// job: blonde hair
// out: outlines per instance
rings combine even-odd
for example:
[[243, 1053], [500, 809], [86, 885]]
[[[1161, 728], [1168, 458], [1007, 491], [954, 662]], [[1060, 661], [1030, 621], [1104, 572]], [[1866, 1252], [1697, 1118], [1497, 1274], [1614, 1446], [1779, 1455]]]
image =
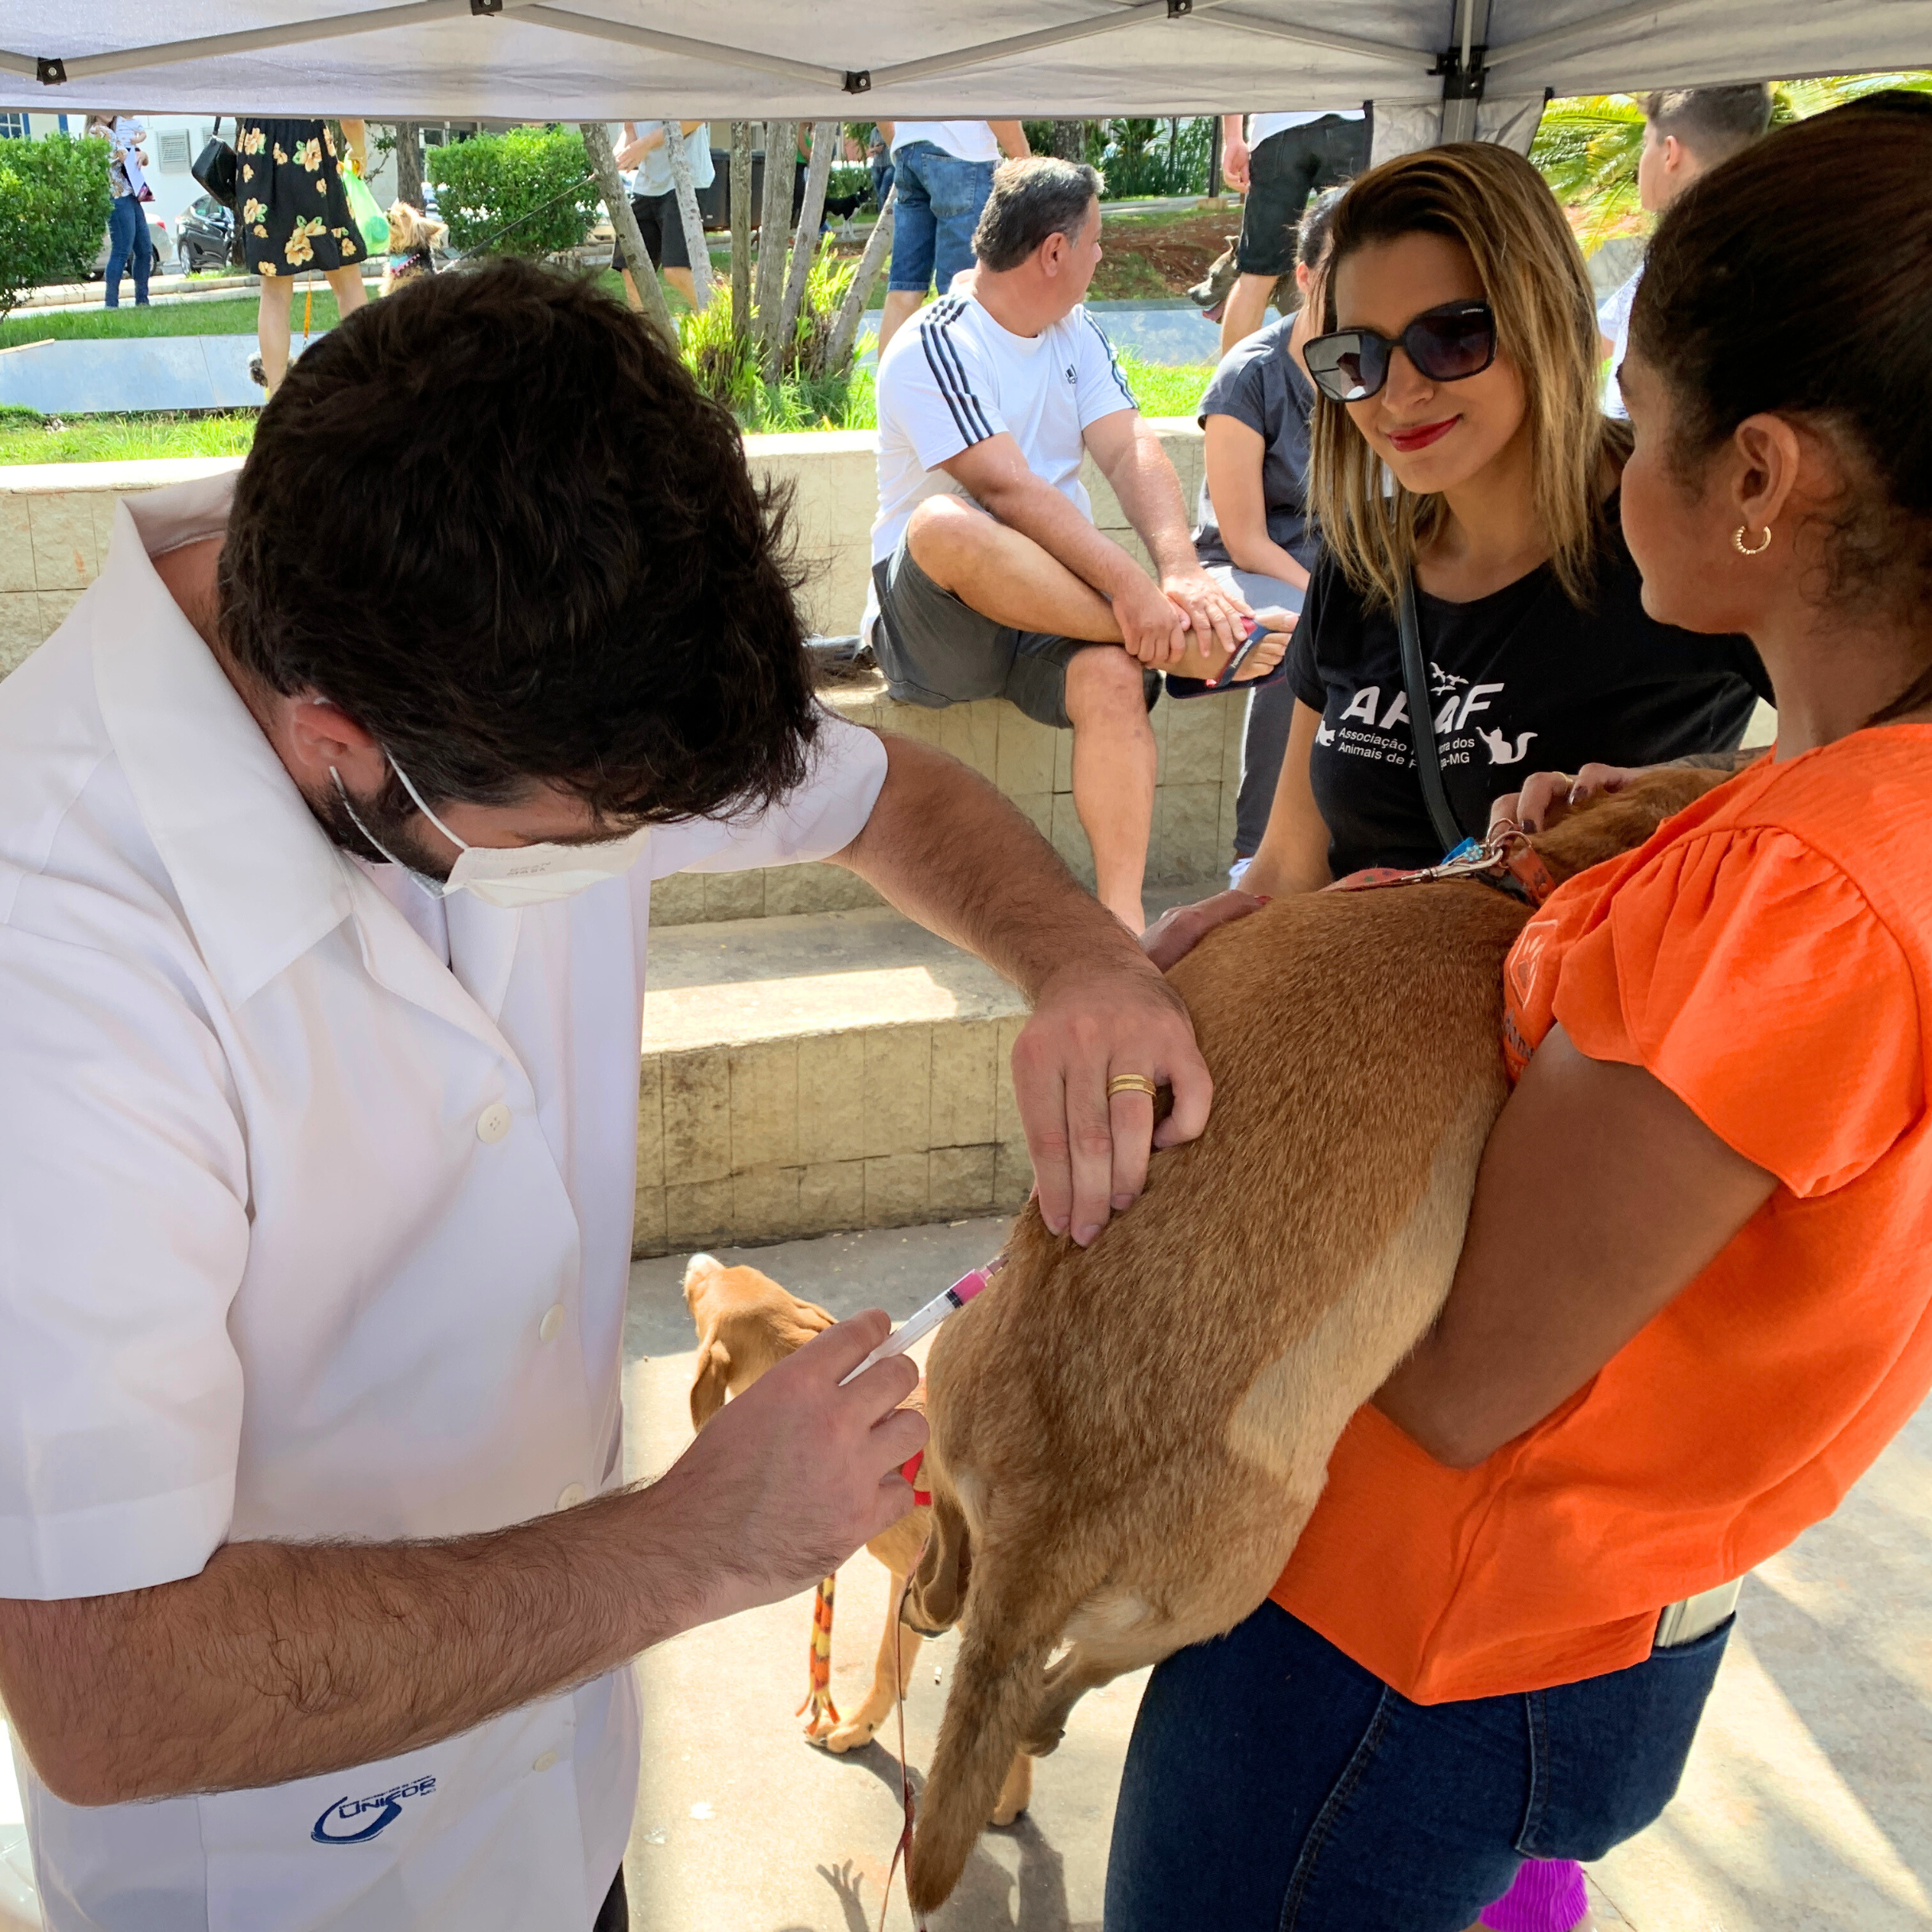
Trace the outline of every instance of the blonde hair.
[[[1420, 231], [1457, 241], [1471, 255], [1495, 318], [1498, 350], [1519, 372], [1530, 429], [1533, 507], [1549, 541], [1552, 570], [1572, 603], [1586, 605], [1593, 590], [1597, 555], [1608, 531], [1600, 500], [1600, 475], [1606, 453], [1620, 463], [1628, 450], [1627, 429], [1603, 417], [1598, 395], [1598, 330], [1591, 289], [1577, 245], [1549, 188], [1525, 157], [1495, 144], [1465, 142], [1402, 156], [1365, 173], [1349, 187], [1336, 211], [1325, 277], [1325, 328], [1336, 329], [1335, 271], [1352, 252]], [[1447, 513], [1439, 495], [1417, 495], [1386, 479], [1384, 466], [1340, 404], [1317, 392], [1311, 440], [1309, 495], [1325, 541], [1349, 581], [1372, 602], [1395, 603], [1400, 583]]]

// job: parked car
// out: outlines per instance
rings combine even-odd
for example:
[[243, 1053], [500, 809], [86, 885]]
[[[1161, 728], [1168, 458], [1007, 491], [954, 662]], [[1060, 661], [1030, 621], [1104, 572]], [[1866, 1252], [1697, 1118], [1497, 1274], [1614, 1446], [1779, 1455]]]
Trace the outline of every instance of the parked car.
[[182, 212], [177, 223], [177, 249], [180, 269], [188, 274], [223, 269], [230, 265], [235, 219], [231, 209], [211, 195], [203, 195]]
[[[167, 221], [154, 211], [150, 204], [147, 209], [147, 222], [153, 257], [149, 272], [155, 274], [168, 272], [173, 264], [173, 249]], [[90, 279], [103, 280], [111, 249], [108, 233], [104, 228], [102, 242], [90, 274]]]

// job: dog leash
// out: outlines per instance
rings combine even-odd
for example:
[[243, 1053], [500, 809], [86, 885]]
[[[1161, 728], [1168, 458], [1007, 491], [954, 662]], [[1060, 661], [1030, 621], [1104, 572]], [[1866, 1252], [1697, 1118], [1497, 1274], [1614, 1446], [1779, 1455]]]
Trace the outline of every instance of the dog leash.
[[1356, 891], [1470, 878], [1506, 890], [1533, 906], [1541, 906], [1556, 889], [1556, 882], [1519, 824], [1512, 820], [1499, 820], [1483, 842], [1467, 838], [1436, 865], [1412, 869], [1371, 867], [1347, 875], [1323, 890]]
[[793, 1715], [811, 1713], [805, 1729], [808, 1738], [816, 1740], [841, 1721], [830, 1690], [830, 1660], [836, 1573], [823, 1577], [817, 1588], [809, 1655], [809, 1686], [806, 1698]]

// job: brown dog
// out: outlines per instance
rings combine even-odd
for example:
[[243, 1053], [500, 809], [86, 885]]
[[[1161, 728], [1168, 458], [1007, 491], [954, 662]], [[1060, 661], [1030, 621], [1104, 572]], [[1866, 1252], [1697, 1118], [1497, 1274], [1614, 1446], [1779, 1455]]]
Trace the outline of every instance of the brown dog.
[[[762, 1272], [749, 1267], [727, 1267], [708, 1254], [698, 1253], [688, 1263], [683, 1290], [699, 1336], [698, 1364], [689, 1399], [693, 1429], [701, 1429], [722, 1406], [835, 1320], [824, 1309], [792, 1295]], [[890, 1573], [889, 1608], [871, 1687], [863, 1705], [836, 1724], [817, 1719], [808, 1733], [836, 1754], [865, 1746], [886, 1721], [909, 1684], [922, 1638], [912, 1626], [900, 1624], [895, 1650], [894, 1624], [906, 1585], [929, 1530], [931, 1511], [921, 1506], [867, 1543], [867, 1550]], [[1009, 1825], [1024, 1810], [1031, 1794], [1032, 1758], [1018, 1751], [1011, 1753], [1007, 1775], [985, 1814], [995, 1825]]]
[[[1049, 1233], [1033, 1205], [1015, 1227], [1001, 1276], [938, 1333], [928, 1365], [933, 1530], [906, 1614], [928, 1631], [962, 1622], [961, 1647], [918, 1822], [908, 1881], [915, 1909], [932, 1910], [953, 1889], [1014, 1748], [1049, 1753], [1084, 1691], [1232, 1628], [1264, 1600], [1315, 1504], [1339, 1433], [1433, 1321], [1454, 1274], [1482, 1148], [1507, 1092], [1499, 1046], [1502, 960], [1529, 915], [1525, 906], [1481, 882], [1461, 881], [1286, 898], [1213, 933], [1173, 970], [1216, 1085], [1204, 1135], [1155, 1159], [1143, 1199], [1085, 1251]], [[1670, 770], [1577, 813], [1534, 844], [1558, 880], [1636, 844], [1719, 778]]]

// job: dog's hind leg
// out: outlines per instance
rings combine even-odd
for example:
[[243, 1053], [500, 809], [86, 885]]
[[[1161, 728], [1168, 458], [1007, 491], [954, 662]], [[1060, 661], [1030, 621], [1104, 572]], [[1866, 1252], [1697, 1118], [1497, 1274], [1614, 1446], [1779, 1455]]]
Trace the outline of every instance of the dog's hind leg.
[[890, 1575], [890, 1594], [871, 1688], [863, 1703], [823, 1739], [828, 1750], [839, 1754], [866, 1745], [890, 1717], [898, 1697], [904, 1696], [923, 1639], [915, 1629], [898, 1621], [905, 1593], [906, 1578], [897, 1574]]
[[991, 1816], [990, 1823], [997, 1828], [1012, 1825], [1030, 1805], [1032, 1790], [1034, 1759], [1022, 1749], [1016, 1752]]

